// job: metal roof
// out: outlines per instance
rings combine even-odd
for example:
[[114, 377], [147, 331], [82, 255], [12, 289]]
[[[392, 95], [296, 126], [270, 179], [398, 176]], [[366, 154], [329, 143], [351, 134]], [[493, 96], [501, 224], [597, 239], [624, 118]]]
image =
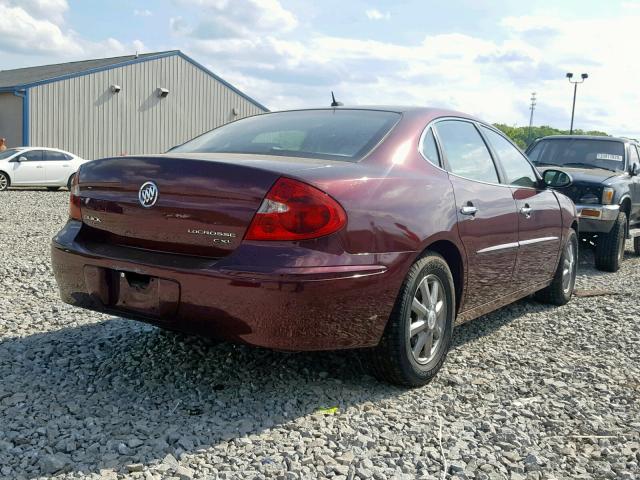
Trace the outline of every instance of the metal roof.
[[0, 92], [23, 90], [35, 86], [65, 79], [120, 67], [141, 62], [153, 60], [171, 56], [179, 56], [226, 86], [264, 111], [270, 110], [266, 107], [242, 92], [179, 50], [166, 51], [81, 61], [0, 71]]
[[106, 67], [114, 67], [120, 64], [129, 62], [133, 60], [159, 56], [169, 53], [177, 53], [177, 50], [172, 52], [161, 52], [97, 59], [31, 67], [0, 71], [0, 88], [23, 86], [73, 74], [78, 74], [88, 70], [98, 69]]

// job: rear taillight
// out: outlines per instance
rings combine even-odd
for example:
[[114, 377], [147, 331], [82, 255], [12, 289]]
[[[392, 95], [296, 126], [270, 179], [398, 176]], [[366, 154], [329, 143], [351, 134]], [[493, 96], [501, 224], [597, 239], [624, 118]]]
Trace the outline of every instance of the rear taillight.
[[312, 239], [331, 234], [339, 230], [345, 226], [347, 221], [346, 213], [338, 202], [322, 191], [305, 183], [287, 178], [280, 177], [267, 194], [247, 231], [245, 239], [250, 240], [265, 240], [284, 241]]
[[76, 173], [73, 177], [70, 189], [69, 216], [72, 219], [82, 221], [81, 206], [81, 201], [79, 185], [79, 173]]

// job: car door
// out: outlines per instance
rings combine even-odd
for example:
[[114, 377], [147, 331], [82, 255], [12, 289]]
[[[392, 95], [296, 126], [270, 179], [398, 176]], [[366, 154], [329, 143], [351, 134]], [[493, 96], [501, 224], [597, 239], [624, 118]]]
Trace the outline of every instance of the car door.
[[46, 180], [46, 171], [43, 159], [42, 150], [29, 150], [22, 153], [13, 159], [10, 174], [13, 185], [42, 185]]
[[640, 222], [640, 151], [636, 145], [630, 144], [629, 147], [629, 172], [635, 172], [630, 179], [630, 188], [632, 207], [631, 206], [630, 222], [631, 226], [638, 228], [637, 227]]
[[43, 158], [46, 163], [46, 172], [47, 184], [61, 186], [66, 185], [68, 177], [73, 173], [71, 157], [62, 152], [51, 150], [44, 150]]
[[449, 178], [454, 190], [458, 219], [458, 231], [466, 252], [467, 266], [465, 303], [460, 309], [465, 310], [482, 305], [516, 290], [517, 286], [511, 281], [515, 266], [518, 248], [518, 222], [515, 202], [509, 187], [500, 184], [498, 173], [488, 149], [475, 124], [467, 120], [447, 119], [436, 122], [434, 129], [442, 151], [443, 163], [450, 174]]
[[552, 278], [556, 267], [561, 244], [562, 228], [562, 219], [559, 203], [554, 193], [542, 185], [533, 167], [521, 151], [499, 132], [486, 126], [481, 126], [481, 130], [491, 148], [501, 170], [503, 183], [510, 186], [518, 213], [518, 241], [519, 245], [514, 278], [514, 282], [519, 285], [527, 285], [545, 282]]

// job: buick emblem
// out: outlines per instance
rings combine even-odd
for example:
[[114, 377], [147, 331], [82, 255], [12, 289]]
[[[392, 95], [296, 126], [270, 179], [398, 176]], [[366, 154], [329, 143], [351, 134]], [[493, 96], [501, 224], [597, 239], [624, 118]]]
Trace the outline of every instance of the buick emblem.
[[157, 202], [159, 191], [157, 185], [151, 181], [146, 182], [140, 187], [138, 195], [139, 201], [142, 206], [146, 208], [152, 207]]

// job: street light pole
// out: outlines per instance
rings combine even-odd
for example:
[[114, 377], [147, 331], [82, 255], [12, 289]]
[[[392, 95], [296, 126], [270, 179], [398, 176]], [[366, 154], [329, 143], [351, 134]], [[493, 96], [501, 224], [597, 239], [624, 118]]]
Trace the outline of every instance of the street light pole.
[[572, 81], [573, 73], [566, 73], [566, 77], [568, 78], [569, 82], [573, 84], [574, 86], [573, 100], [572, 109], [570, 129], [570, 135], [574, 134], [573, 133], [574, 117], [576, 100], [577, 92], [577, 85], [584, 82], [584, 80], [588, 78], [588, 74], [584, 73], [581, 74], [581, 80]]
[[536, 104], [536, 92], [532, 92], [531, 96], [530, 115], [530, 119], [528, 132], [527, 141], [527, 145], [530, 144], [531, 140], [533, 117]]

